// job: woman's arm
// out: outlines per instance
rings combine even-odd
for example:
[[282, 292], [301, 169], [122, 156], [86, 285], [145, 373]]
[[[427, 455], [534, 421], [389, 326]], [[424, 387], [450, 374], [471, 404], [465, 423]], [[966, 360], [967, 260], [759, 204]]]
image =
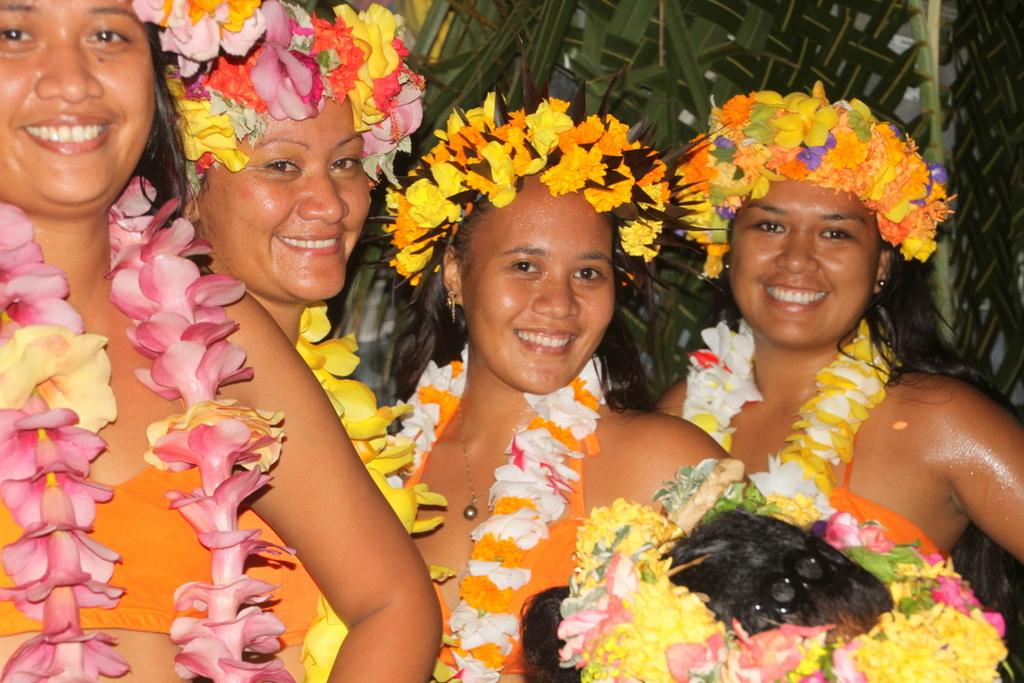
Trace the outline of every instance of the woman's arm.
[[929, 378], [925, 386], [930, 400], [922, 401], [919, 410], [932, 413], [931, 419], [920, 421], [929, 427], [920, 431], [923, 447], [942, 455], [930, 461], [949, 481], [954, 501], [972, 521], [997, 543], [1020, 561], [1024, 561], [1024, 429], [1016, 419], [977, 390], [962, 382], [946, 378]]
[[246, 348], [248, 361], [255, 371], [255, 381], [228, 387], [224, 393], [254, 407], [284, 411], [286, 440], [281, 458], [273, 471], [272, 487], [254, 503], [254, 507], [297, 554], [349, 631], [331, 676], [332, 681], [372, 680], [420, 683], [428, 678], [439, 648], [441, 633], [438, 606], [423, 561], [396, 517], [372, 483], [318, 383], [271, 318], [249, 297], [229, 310], [242, 328], [232, 339]]

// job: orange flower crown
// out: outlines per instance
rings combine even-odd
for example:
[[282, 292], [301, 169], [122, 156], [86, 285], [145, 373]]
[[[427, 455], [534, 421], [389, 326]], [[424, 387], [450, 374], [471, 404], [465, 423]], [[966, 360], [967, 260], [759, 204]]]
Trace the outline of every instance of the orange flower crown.
[[639, 271], [658, 254], [662, 245], [680, 242], [684, 231], [690, 227], [683, 218], [690, 213], [682, 199], [685, 189], [681, 176], [674, 173], [679, 149], [660, 152], [640, 141], [640, 131], [604, 112], [586, 117], [582, 92], [573, 103], [545, 96], [534, 106], [508, 112], [503, 96], [491, 91], [480, 108], [453, 111], [444, 130], [434, 132], [439, 141], [414, 170], [388, 193], [389, 232], [393, 249], [390, 265], [414, 285], [420, 284], [423, 274], [437, 271], [444, 251], [434, 246], [448, 244], [467, 215], [484, 200], [498, 209], [512, 203], [526, 176], [537, 175], [554, 197], [580, 191], [597, 213], [612, 213], [619, 221], [619, 246]]
[[735, 96], [711, 113], [708, 133], [696, 151], [679, 170], [685, 180], [701, 190], [693, 221], [701, 227], [686, 236], [706, 246], [705, 276], [716, 277], [721, 273], [723, 255], [728, 251], [727, 228], [746, 198], [764, 197], [772, 181], [791, 179], [851, 193], [875, 213], [882, 238], [894, 246], [899, 246], [904, 258], [925, 261], [935, 249], [936, 226], [950, 213], [945, 186], [947, 175], [942, 165], [924, 160], [913, 142], [891, 124], [877, 120], [861, 100], [829, 102], [819, 81], [809, 95], [798, 92], [783, 95], [770, 90]]

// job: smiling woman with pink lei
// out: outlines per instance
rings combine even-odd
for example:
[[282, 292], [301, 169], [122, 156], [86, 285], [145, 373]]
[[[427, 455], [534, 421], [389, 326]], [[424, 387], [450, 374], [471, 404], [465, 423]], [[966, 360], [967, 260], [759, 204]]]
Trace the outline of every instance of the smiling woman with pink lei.
[[[419, 681], [428, 673], [438, 635], [436, 603], [414, 547], [370, 481], [322, 391], [274, 322], [231, 277], [202, 272], [191, 259], [209, 252], [187, 221], [171, 219], [184, 178], [158, 33], [139, 19], [173, 25], [161, 44], [182, 50], [180, 68], [197, 68], [223, 45], [243, 55], [267, 25], [255, 2], [214, 15], [184, 0], [173, 3], [117, 0], [36, 0], [0, 4], [0, 131], [6, 151], [0, 164], [0, 306], [0, 542], [4, 545], [0, 595], [0, 653], [4, 680], [84, 680], [121, 676], [149, 683], [199, 677], [222, 681], [290, 681], [300, 670], [275, 658], [284, 638], [300, 635], [309, 622], [296, 623], [274, 589], [296, 573], [292, 551], [351, 628], [332, 680], [356, 680], [372, 669], [382, 680]], [[267, 558], [255, 569], [248, 560], [256, 554]], [[387, 580], [376, 568], [388, 562]]]

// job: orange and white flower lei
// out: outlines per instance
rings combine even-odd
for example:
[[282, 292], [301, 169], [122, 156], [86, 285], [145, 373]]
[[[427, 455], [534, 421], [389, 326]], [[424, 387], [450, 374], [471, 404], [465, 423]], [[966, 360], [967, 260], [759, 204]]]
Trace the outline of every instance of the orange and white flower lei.
[[[497, 681], [514, 639], [518, 639], [519, 615], [510, 611], [515, 592], [530, 581], [531, 571], [520, 564], [525, 553], [548, 537], [549, 526], [564, 515], [568, 497], [579, 475], [565, 463], [567, 458], [584, 458], [580, 444], [596, 433], [599, 407], [604, 401], [596, 363], [592, 360], [570, 384], [546, 396], [523, 394], [535, 416], [524, 430], [515, 433], [507, 450], [508, 463], [497, 468], [489, 494], [489, 504], [492, 514], [470, 533], [473, 544], [468, 565], [460, 581], [460, 601], [449, 619], [451, 651], [459, 668], [457, 678], [465, 683], [492, 683]], [[466, 350], [462, 359], [441, 368], [430, 362], [409, 402], [413, 409], [400, 433], [416, 442], [416, 466], [436, 443], [439, 425], [447, 424], [457, 411], [466, 385]]]
[[[854, 437], [871, 410], [884, 399], [889, 365], [872, 341], [867, 325], [862, 320], [855, 338], [843, 348], [834, 361], [815, 374], [817, 393], [801, 407], [785, 447], [769, 460], [769, 472], [749, 475], [765, 496], [774, 493], [786, 496], [808, 495], [825, 516], [832, 511], [827, 499], [835, 484], [832, 466], [852, 460]], [[731, 421], [747, 402], [762, 400], [753, 376], [754, 340], [749, 327], [743, 322], [735, 333], [722, 321], [715, 327], [702, 330], [702, 338], [710, 347], [690, 354], [690, 365], [682, 417], [700, 427], [714, 438], [728, 452], [731, 447]]]

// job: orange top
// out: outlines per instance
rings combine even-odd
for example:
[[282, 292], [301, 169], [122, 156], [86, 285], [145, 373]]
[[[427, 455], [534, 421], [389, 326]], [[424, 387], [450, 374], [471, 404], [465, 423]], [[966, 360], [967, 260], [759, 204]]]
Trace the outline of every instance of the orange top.
[[[195, 532], [178, 512], [170, 509], [165, 493], [172, 489], [191, 491], [199, 487], [199, 472], [194, 469], [183, 472], [161, 471], [148, 467], [133, 478], [115, 487], [112, 501], [96, 506], [95, 532], [91, 536], [119, 553], [124, 560], [116, 566], [110, 584], [126, 590], [116, 609], [89, 608], [81, 611], [81, 625], [88, 629], [118, 629], [168, 633], [176, 613], [173, 603], [174, 590], [189, 581], [210, 579], [210, 552], [198, 542]], [[300, 644], [308, 627], [315, 618], [318, 588], [296, 558], [286, 557], [281, 560], [250, 558], [250, 576], [282, 587], [274, 592], [271, 610], [283, 621], [286, 630], [281, 638], [285, 647]], [[20, 613], [11, 602], [0, 602], [0, 635], [39, 631], [40, 623]], [[0, 546], [14, 542], [23, 533], [6, 507], [0, 504]], [[240, 516], [239, 528], [260, 528], [264, 540], [280, 544], [281, 540], [255, 512], [248, 510]], [[11, 578], [0, 570], [0, 586], [12, 586]]]
[[[583, 458], [566, 458], [566, 464], [579, 475], [579, 479], [569, 496], [567, 513], [549, 527], [549, 537], [526, 552], [523, 559], [523, 567], [531, 571], [530, 581], [514, 593], [511, 612], [520, 616], [524, 603], [532, 596], [548, 588], [567, 585], [575, 567], [573, 556], [575, 549], [577, 531], [587, 517], [583, 491]], [[526, 673], [521, 644], [518, 638], [512, 641], [512, 649], [505, 661], [502, 674], [521, 675]], [[440, 605], [445, 634], [450, 636], [449, 621], [451, 612], [436, 584], [435, 589]], [[581, 444], [585, 455], [589, 457], [597, 454], [600, 449], [597, 439], [592, 436]], [[405, 484], [411, 486], [419, 482], [429, 457], [429, 451]], [[447, 646], [442, 653], [442, 659], [450, 665], [455, 665]], [[435, 433], [438, 439], [447, 425], [447, 420], [436, 427]]]
[[940, 554], [947, 557], [949, 553], [940, 548], [914, 523], [897, 513], [881, 505], [853, 493], [848, 487], [852, 475], [853, 461], [851, 460], [846, 466], [842, 485], [834, 488], [830, 496], [830, 503], [837, 511], [850, 513], [862, 523], [870, 521], [878, 522], [885, 528], [887, 538], [900, 544], [920, 543], [919, 550], [925, 554]]

